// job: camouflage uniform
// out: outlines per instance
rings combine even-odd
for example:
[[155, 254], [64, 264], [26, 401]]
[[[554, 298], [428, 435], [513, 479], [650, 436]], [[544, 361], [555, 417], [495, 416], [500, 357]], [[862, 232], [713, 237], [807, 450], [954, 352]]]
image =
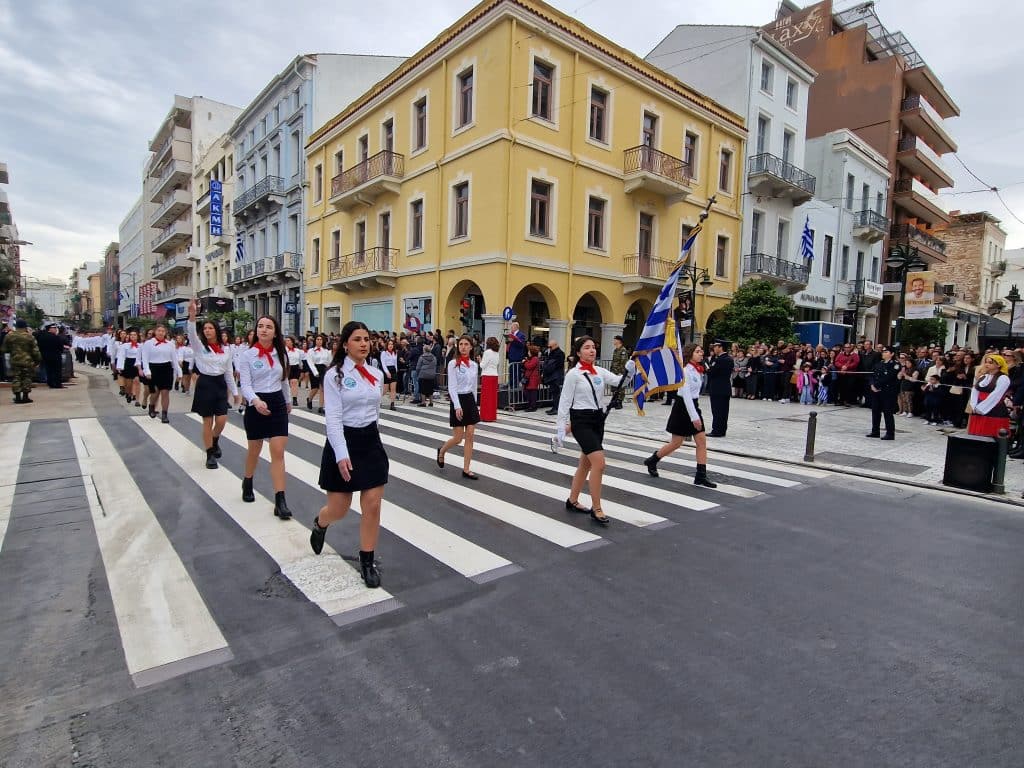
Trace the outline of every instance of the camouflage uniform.
[[626, 371], [626, 365], [630, 358], [630, 354], [627, 348], [623, 344], [613, 351], [610, 368], [611, 372], [617, 375], [623, 375]]
[[22, 393], [26, 396], [32, 389], [33, 378], [42, 358], [36, 341], [28, 330], [20, 329], [8, 334], [3, 344], [3, 352], [10, 354], [11, 366], [12, 390], [15, 395]]

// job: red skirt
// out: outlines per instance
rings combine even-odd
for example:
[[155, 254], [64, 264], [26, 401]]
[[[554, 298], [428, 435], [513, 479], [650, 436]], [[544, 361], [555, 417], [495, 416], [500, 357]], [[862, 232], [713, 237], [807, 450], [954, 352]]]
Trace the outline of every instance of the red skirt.
[[481, 386], [479, 406], [480, 416], [480, 420], [488, 422], [497, 421], [498, 392], [498, 377], [489, 375], [480, 377]]
[[968, 427], [968, 434], [978, 436], [998, 437], [999, 429], [1006, 429], [1009, 433], [1010, 425], [1010, 419], [1006, 417], [991, 416], [978, 414], [971, 414], [969, 418]]

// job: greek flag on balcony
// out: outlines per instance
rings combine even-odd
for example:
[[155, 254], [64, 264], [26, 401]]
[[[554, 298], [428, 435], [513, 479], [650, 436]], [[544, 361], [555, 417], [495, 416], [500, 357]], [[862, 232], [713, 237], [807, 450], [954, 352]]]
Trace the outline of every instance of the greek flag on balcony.
[[238, 233], [236, 241], [236, 262], [242, 262], [244, 259], [244, 248], [243, 237], [241, 233]]
[[[683, 365], [680, 355], [678, 334], [674, 316], [677, 284], [682, 260], [671, 273], [660, 292], [643, 328], [633, 356], [636, 366], [633, 382], [634, 395], [638, 412], [643, 416], [645, 403], [648, 396], [655, 393], [676, 390], [683, 383]], [[692, 246], [692, 236], [686, 243]]]
[[812, 231], [809, 226], [809, 215], [805, 219], [805, 223], [802, 234], [801, 241], [801, 256], [806, 261], [812, 261], [814, 256], [814, 236]]

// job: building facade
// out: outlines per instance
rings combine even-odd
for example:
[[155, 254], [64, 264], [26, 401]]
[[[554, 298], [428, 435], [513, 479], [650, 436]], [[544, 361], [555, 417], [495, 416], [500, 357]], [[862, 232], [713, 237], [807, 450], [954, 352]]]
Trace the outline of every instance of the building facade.
[[[7, 323], [13, 318], [18, 298], [22, 293], [20, 287], [22, 283], [20, 248], [20, 240], [6, 191], [0, 186], [0, 279], [3, 283], [0, 288], [0, 322]], [[6, 163], [0, 162], [0, 185], [9, 185], [9, 175]]]
[[135, 202], [119, 226], [119, 269], [118, 273], [119, 289], [117, 309], [118, 326], [123, 328], [127, 326], [130, 318], [139, 316], [139, 287], [145, 282], [146, 254], [148, 243], [145, 239], [148, 228], [144, 226], [144, 204], [141, 196]]
[[234, 252], [234, 222], [231, 212], [231, 202], [234, 198], [234, 146], [229, 135], [224, 133], [211, 147], [196, 166], [193, 181], [193, 191], [196, 196], [194, 204], [193, 219], [196, 224], [194, 248], [201, 257], [197, 264], [196, 295], [201, 298], [230, 296], [227, 289]]
[[[471, 329], [500, 339], [506, 307], [531, 338], [555, 338], [564, 346], [583, 333], [596, 337], [607, 352], [616, 333], [634, 342], [689, 232], [712, 195], [716, 198], [693, 253], [694, 264], [708, 270], [710, 287], [697, 289], [696, 310], [699, 328], [727, 301], [739, 279], [741, 168], [745, 137], [743, 118], [554, 9], [527, 1], [485, 0], [315, 133], [306, 147], [311, 187], [306, 243], [306, 291], [310, 326], [330, 331], [355, 318], [376, 329]], [[700, 136], [699, 146], [687, 156], [683, 137], [688, 131]]]
[[119, 287], [119, 242], [112, 242], [104, 249], [102, 287], [101, 316], [103, 327], [112, 324], [116, 321]]
[[43, 311], [46, 321], [63, 321], [68, 310], [68, 303], [67, 282], [62, 279], [26, 277], [23, 280], [23, 297], [25, 301], [31, 301]]
[[102, 280], [103, 264], [99, 261], [88, 261], [73, 269], [66, 287], [68, 299], [68, 319], [76, 326], [82, 328], [98, 327], [99, 322], [93, 325], [94, 318], [102, 320]]
[[234, 145], [235, 188], [230, 212], [235, 224], [236, 236], [240, 241], [227, 286], [235, 297], [237, 308], [245, 309], [255, 316], [270, 314], [280, 319], [285, 334], [301, 333], [303, 245], [305, 240], [306, 170], [303, 147], [314, 128], [372, 84], [403, 62], [402, 58], [319, 54], [296, 57], [238, 116], [228, 133]]

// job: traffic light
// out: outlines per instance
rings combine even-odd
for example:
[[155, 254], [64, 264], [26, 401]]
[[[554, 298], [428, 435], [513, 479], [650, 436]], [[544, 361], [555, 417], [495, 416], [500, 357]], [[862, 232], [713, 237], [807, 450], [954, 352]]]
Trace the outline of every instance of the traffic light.
[[471, 327], [472, 323], [471, 304], [469, 299], [463, 298], [460, 303], [460, 320], [463, 327], [467, 329]]

